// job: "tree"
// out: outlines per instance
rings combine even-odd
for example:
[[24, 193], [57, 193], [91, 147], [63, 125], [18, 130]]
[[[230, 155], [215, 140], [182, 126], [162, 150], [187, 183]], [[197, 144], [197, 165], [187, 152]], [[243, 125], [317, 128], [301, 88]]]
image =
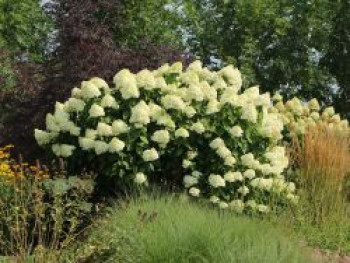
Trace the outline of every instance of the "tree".
[[184, 22], [184, 18], [181, 14], [182, 4], [180, 0], [145, 0], [141, 1], [135, 0], [122, 0], [123, 6], [121, 13], [123, 19], [123, 23], [114, 25], [115, 40], [117, 45], [121, 47], [131, 47], [136, 48], [145, 44], [150, 43], [162, 45], [170, 45], [175, 48], [182, 48], [182, 34], [184, 33], [182, 30], [182, 26]]
[[329, 43], [330, 46], [326, 55], [322, 61], [322, 63], [330, 69], [330, 71], [336, 78], [338, 87], [338, 91], [335, 97], [335, 105], [338, 111], [342, 112], [350, 119], [350, 48], [350, 0], [341, 0], [336, 15], [333, 20], [333, 25]]
[[[325, 104], [331, 104], [337, 96], [334, 88], [337, 82], [337, 76], [332, 72], [327, 64], [322, 64], [321, 60], [330, 51], [329, 38], [333, 25], [333, 19], [339, 7], [338, 1], [322, 0], [313, 1], [301, 0], [283, 1], [265, 0], [253, 0], [249, 1], [239, 0], [206, 0], [188, 1], [184, 0], [185, 11], [187, 22], [185, 26], [188, 33], [187, 45], [194, 54], [211, 67], [219, 67], [224, 64], [231, 63], [240, 68], [246, 77], [245, 82], [245, 87], [260, 84], [262, 91], [280, 92], [289, 97], [296, 95], [304, 99], [317, 98]], [[343, 5], [342, 12], [348, 14], [349, 8]], [[343, 19], [344, 22], [350, 20]], [[346, 28], [344, 23], [342, 28]]]
[[52, 27], [52, 23], [40, 5], [40, 1], [26, 0], [0, 0], [0, 46], [12, 52], [12, 56], [24, 56], [28, 59], [35, 61], [42, 61], [45, 51], [47, 36]]
[[[27, 64], [37, 62], [43, 62], [45, 55], [46, 45], [49, 33], [52, 28], [52, 22], [41, 7], [39, 1], [27, 0], [0, 0], [0, 74], [0, 89], [15, 87], [18, 80], [18, 71], [23, 68], [23, 64]], [[19, 66], [16, 64], [22, 64]]]
[[[158, 43], [148, 42], [144, 44], [144, 38], [134, 39], [134, 44], [129, 46], [123, 45], [127, 33], [123, 31], [123, 35], [118, 35], [118, 33], [126, 22], [124, 14], [127, 7], [124, 5], [122, 0], [101, 0], [97, 1], [89, 0], [59, 0], [54, 2], [49, 6], [59, 32], [57, 37], [58, 47], [55, 52], [55, 57], [54, 64], [58, 61], [59, 67], [54, 67], [56, 73], [51, 75], [59, 76], [65, 79], [64, 84], [70, 88], [83, 80], [94, 76], [99, 76], [111, 81], [116, 71], [122, 68], [128, 68], [134, 71], [137, 71], [143, 68], [153, 68], [157, 67], [161, 64], [172, 61], [175, 59], [181, 59], [181, 53], [167, 45], [162, 45]], [[134, 35], [130, 31], [128, 35]]]
[[349, 97], [346, 92], [348, 85], [344, 80], [350, 75], [346, 66], [348, 54], [346, 46], [349, 41], [349, 0], [318, 0], [314, 1], [302, 0], [252, 0], [248, 1], [240, 0], [151, 0], [139, 1], [123, 1], [126, 7], [121, 13], [124, 18], [122, 23], [113, 28], [118, 40], [118, 46], [136, 46], [150, 41], [154, 43], [170, 43], [184, 50], [188, 50], [208, 66], [214, 68], [218, 68], [226, 64], [231, 63], [240, 68], [246, 77], [244, 86], [259, 85], [263, 91], [278, 92], [282, 93], [288, 98], [296, 96], [306, 100], [315, 97], [321, 101], [323, 105], [334, 104], [344, 115], [349, 111], [342, 105], [346, 105]]

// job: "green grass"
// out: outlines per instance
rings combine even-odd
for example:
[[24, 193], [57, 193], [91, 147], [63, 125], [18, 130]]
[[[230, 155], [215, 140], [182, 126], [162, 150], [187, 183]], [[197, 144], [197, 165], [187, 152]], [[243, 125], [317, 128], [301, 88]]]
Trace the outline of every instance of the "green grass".
[[146, 197], [116, 206], [109, 216], [98, 222], [92, 227], [87, 239], [76, 246], [72, 247], [70, 252], [65, 255], [71, 259], [66, 262], [119, 262], [166, 263], [199, 262], [217, 263], [240, 262], [245, 263], [256, 262], [263, 263], [286, 262], [311, 262], [304, 251], [300, 248], [297, 241], [286, 232], [274, 225], [263, 220], [255, 220], [243, 217], [239, 217], [229, 212], [221, 213], [214, 209], [192, 203], [183, 198], [169, 197], [155, 198]]
[[333, 224], [330, 223], [324, 226], [318, 227], [311, 226], [307, 225], [303, 225], [299, 227], [300, 233], [304, 234], [305, 238], [309, 245], [309, 246], [316, 247], [321, 249], [330, 250], [341, 255], [350, 255], [350, 223], [345, 221], [343, 225]]
[[271, 220], [278, 223], [284, 221], [284, 225], [291, 229], [300, 236], [302, 236], [310, 247], [319, 248], [323, 250], [329, 250], [342, 255], [350, 255], [350, 221], [349, 212], [344, 212], [343, 217], [329, 217], [321, 223], [316, 224], [312, 221], [310, 219], [307, 214], [307, 208], [313, 209], [308, 202], [301, 200], [298, 207], [292, 211], [287, 210], [281, 215]]

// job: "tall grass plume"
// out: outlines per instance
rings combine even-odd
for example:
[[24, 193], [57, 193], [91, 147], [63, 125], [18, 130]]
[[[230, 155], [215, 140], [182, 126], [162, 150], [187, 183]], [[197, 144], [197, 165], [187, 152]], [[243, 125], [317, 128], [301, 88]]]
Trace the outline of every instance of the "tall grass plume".
[[300, 196], [303, 203], [299, 206], [307, 211], [303, 211], [304, 219], [313, 225], [320, 225], [331, 222], [335, 223], [345, 219], [348, 216], [346, 194], [346, 181], [350, 171], [350, 154], [349, 150], [350, 142], [349, 134], [340, 134], [328, 127], [319, 125], [308, 129], [303, 137], [299, 137], [295, 136], [291, 145], [291, 160], [296, 172], [294, 174], [300, 189]]

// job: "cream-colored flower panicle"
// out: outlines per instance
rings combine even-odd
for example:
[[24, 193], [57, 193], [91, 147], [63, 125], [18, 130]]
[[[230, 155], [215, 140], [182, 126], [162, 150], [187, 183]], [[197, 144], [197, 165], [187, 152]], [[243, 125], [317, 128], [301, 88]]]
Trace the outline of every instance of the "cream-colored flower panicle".
[[147, 180], [147, 176], [143, 173], [137, 173], [135, 176], [134, 182], [137, 184], [141, 185], [142, 184], [146, 183]]
[[150, 110], [148, 106], [144, 101], [140, 101], [136, 106], [132, 108], [131, 112], [131, 116], [129, 122], [143, 125], [148, 125], [146, 124], [150, 123]]
[[284, 103], [280, 101], [274, 105], [274, 107], [280, 115], [283, 121], [285, 126], [285, 130], [289, 132], [289, 136], [295, 133], [301, 135], [306, 133], [308, 129], [312, 128], [316, 126], [325, 128], [333, 130], [341, 134], [345, 135], [349, 134], [349, 127], [346, 120], [342, 120], [338, 114], [335, 114], [335, 111], [333, 107], [325, 107], [321, 105], [316, 99], [312, 99], [308, 102], [302, 101], [296, 98], [292, 99]]
[[209, 184], [214, 188], [223, 187], [226, 185], [224, 178], [223, 179], [220, 175], [212, 174], [211, 174], [208, 179]]
[[84, 137], [80, 137], [79, 140], [79, 145], [82, 149], [88, 151], [86, 150], [94, 149], [95, 143], [96, 142], [92, 139]]
[[72, 145], [62, 144], [53, 144], [52, 146], [52, 150], [54, 154], [58, 157], [68, 157], [72, 155], [74, 150], [76, 149], [76, 147]]
[[39, 145], [44, 145], [48, 144], [54, 139], [57, 137], [57, 134], [55, 133], [48, 132], [37, 129], [35, 129], [35, 135], [34, 133], [35, 138]]
[[157, 160], [159, 157], [159, 155], [155, 148], [151, 148], [153, 149], [149, 149], [144, 151], [142, 156], [144, 161], [148, 162]]
[[161, 145], [165, 145], [169, 142], [170, 138], [169, 132], [166, 130], [160, 130], [156, 131], [152, 136], [151, 139], [156, 142], [160, 144]]
[[115, 153], [119, 152], [123, 150], [125, 146], [125, 143], [119, 139], [115, 137], [115, 138], [112, 139], [109, 143], [109, 152], [114, 153]]
[[117, 135], [129, 132], [130, 128], [123, 120], [118, 120], [120, 119], [116, 120], [112, 123], [112, 130], [115, 135]]
[[115, 75], [113, 80], [115, 84], [116, 89], [120, 90], [122, 98], [126, 100], [132, 98], [139, 98], [140, 94], [139, 90], [137, 86], [137, 82], [135, 76], [129, 70], [125, 69], [124, 69]]
[[105, 112], [103, 108], [103, 107], [100, 106], [96, 104], [95, 104], [93, 105], [92, 105], [89, 111], [90, 117], [100, 117], [105, 116]]

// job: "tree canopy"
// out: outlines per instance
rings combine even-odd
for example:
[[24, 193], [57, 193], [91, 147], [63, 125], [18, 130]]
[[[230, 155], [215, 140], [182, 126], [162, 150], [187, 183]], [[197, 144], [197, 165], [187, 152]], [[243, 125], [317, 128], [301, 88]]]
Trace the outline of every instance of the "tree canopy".
[[291, 1], [255, 0], [251, 1], [235, 0], [227, 1], [205, 0], [201, 1], [186, 1], [186, 7], [188, 20], [187, 27], [190, 32], [188, 41], [189, 49], [209, 65], [216, 61], [220, 64], [232, 63], [241, 69], [246, 76], [246, 86], [259, 84], [263, 90], [273, 92], [280, 92], [290, 97], [296, 95], [306, 99], [315, 97], [326, 103], [330, 102], [334, 92], [334, 86], [339, 84], [327, 65], [319, 63], [329, 50], [331, 30], [334, 26], [332, 20], [338, 7], [338, 3], [333, 1]]
[[203, 61], [209, 67], [218, 68], [231, 62], [245, 74], [245, 87], [259, 85], [263, 91], [279, 92], [287, 97], [298, 96], [304, 100], [316, 97], [325, 105], [334, 104], [343, 115], [348, 114], [349, 110], [345, 105], [349, 105], [349, 70], [348, 66], [350, 57], [349, 52], [350, 0], [318, 0], [314, 1], [302, 0], [284, 0], [280, 1], [268, 0], [253, 0], [249, 1], [239, 0], [166, 0], [158, 1], [148, 0], [142, 5], [136, 1], [127, 1], [127, 23], [122, 25], [124, 43], [131, 45], [135, 42], [135, 38], [152, 41], [158, 43], [169, 43], [181, 47]]
[[35, 61], [42, 60], [44, 56], [48, 34], [52, 28], [52, 23], [38, 1], [28, 0], [0, 0], [0, 46], [12, 52], [13, 56], [25, 56], [26, 59], [30, 59]]
[[350, 0], [342, 0], [339, 5], [336, 13], [332, 21], [333, 25], [329, 39], [329, 48], [321, 63], [328, 67], [330, 71], [335, 77], [338, 83], [339, 89], [335, 95], [334, 101], [337, 109], [345, 114], [350, 118], [350, 45]]
[[52, 29], [52, 22], [44, 11], [39, 1], [27, 0], [0, 0], [0, 89], [15, 87], [18, 80], [18, 74], [16, 74], [17, 69], [15, 65], [18, 63], [24, 63], [41, 62], [45, 60], [45, 53], [47, 40]]

